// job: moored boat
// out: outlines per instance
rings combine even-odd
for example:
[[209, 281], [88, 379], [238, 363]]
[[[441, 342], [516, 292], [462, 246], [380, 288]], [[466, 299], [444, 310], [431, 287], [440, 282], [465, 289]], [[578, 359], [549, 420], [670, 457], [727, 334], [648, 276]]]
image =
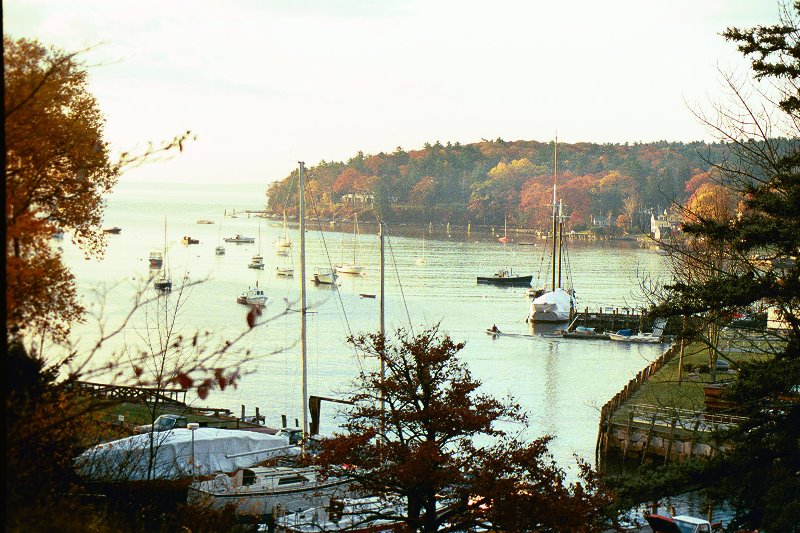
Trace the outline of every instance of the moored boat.
[[237, 303], [248, 305], [253, 305], [264, 306], [268, 298], [265, 291], [257, 286], [254, 288], [249, 288], [240, 295], [237, 299]]
[[508, 269], [502, 269], [491, 276], [477, 276], [477, 283], [482, 284], [488, 284], [512, 286], [529, 286], [532, 279], [532, 275], [514, 276], [512, 271]]
[[188, 503], [212, 509], [223, 509], [230, 506], [237, 515], [263, 516], [289, 512], [295, 512], [317, 506], [327, 506], [333, 497], [345, 495], [350, 485], [349, 480], [341, 478], [320, 479], [318, 467], [297, 468], [293, 467], [279, 466], [275, 467], [255, 467], [238, 470], [232, 476], [222, 473], [218, 474], [212, 479], [193, 483], [189, 488]]
[[255, 243], [255, 237], [248, 237], [238, 233], [233, 237], [226, 237], [223, 239], [225, 242], [236, 243]]
[[185, 235], [182, 239], [182, 242], [184, 245], [199, 244], [200, 241], [197, 239], [195, 239]]
[[312, 277], [312, 281], [317, 284], [323, 284], [332, 285], [336, 283], [337, 277], [336, 273], [333, 269], [327, 268], [323, 268], [325, 269], [320, 269], [313, 273]]
[[104, 233], [115, 234], [120, 234], [121, 232], [121, 228], [115, 226], [115, 227], [110, 228], [106, 228], [102, 230]]

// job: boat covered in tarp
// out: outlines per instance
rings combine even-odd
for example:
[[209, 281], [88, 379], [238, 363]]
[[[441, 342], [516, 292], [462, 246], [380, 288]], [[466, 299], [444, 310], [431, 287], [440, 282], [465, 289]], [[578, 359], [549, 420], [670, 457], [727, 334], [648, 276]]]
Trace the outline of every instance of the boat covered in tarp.
[[[192, 456], [196, 467], [194, 475], [203, 476], [218, 472], [232, 472], [283, 455], [297, 455], [300, 451], [298, 447], [289, 446], [289, 437], [248, 431], [214, 428], [199, 428], [195, 430], [180, 428], [167, 431], [141, 434], [101, 444], [87, 450], [75, 460], [79, 474], [92, 481], [138, 481], [152, 479], [166, 480], [187, 478], [193, 475]], [[151, 453], [151, 438], [153, 453], [152, 465], [149, 469]], [[194, 443], [192, 437], [194, 431]]]

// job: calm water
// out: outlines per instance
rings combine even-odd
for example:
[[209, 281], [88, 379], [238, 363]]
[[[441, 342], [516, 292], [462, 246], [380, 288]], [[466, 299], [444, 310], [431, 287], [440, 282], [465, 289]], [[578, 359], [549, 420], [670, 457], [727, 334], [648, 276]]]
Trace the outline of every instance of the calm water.
[[[591, 341], [501, 337], [493, 340], [484, 330], [495, 323], [504, 332], [531, 333], [525, 321], [530, 302], [523, 289], [476, 285], [475, 277], [508, 266], [516, 273], [539, 273], [545, 251], [542, 243], [535, 246], [502, 245], [487, 236], [466, 241], [425, 238], [425, 265], [416, 264], [423, 253], [422, 239], [396, 236], [390, 225], [386, 251], [386, 331], [402, 328], [417, 331], [436, 323], [457, 341], [467, 341], [462, 356], [490, 394], [515, 397], [530, 414], [529, 435], [556, 434], [552, 450], [559, 463], [569, 468], [573, 454], [593, 459], [599, 407], [623, 387], [627, 381], [663, 351], [663, 347], [627, 345]], [[279, 222], [241, 215], [222, 219], [224, 211], [262, 208], [265, 199], [263, 186], [176, 187], [157, 185], [122, 186], [110, 197], [104, 225], [122, 227], [122, 234], [109, 236], [108, 249], [102, 261], [87, 261], [64, 240], [64, 252], [88, 304], [97, 300], [95, 289], [107, 292], [102, 314], [113, 326], [129, 308], [132, 295], [148, 275], [148, 254], [164, 247], [164, 216], [167, 220], [168, 264], [175, 284], [185, 275], [192, 280], [206, 280], [193, 288], [178, 313], [178, 327], [184, 335], [209, 330], [219, 339], [230, 338], [245, 329], [245, 308], [234, 301], [243, 290], [256, 283], [267, 290], [270, 299], [266, 315], [278, 313], [288, 300], [296, 309], [299, 298], [299, 233], [296, 227], [289, 229], [295, 245], [294, 258], [278, 258], [272, 246], [281, 229]], [[363, 230], [358, 239], [358, 261], [366, 267], [364, 277], [341, 277], [338, 289], [308, 286], [308, 354], [310, 395], [342, 396], [362, 363], [346, 341], [348, 334], [378, 330], [378, 299], [360, 298], [360, 293], [379, 293], [379, 242], [376, 234]], [[258, 356], [239, 386], [191, 403], [231, 408], [236, 414], [244, 404], [251, 415], [257, 405], [271, 426], [279, 424], [281, 414], [301, 418], [299, 314], [291, 313], [276, 318], [244, 339], [240, 346]], [[638, 272], [661, 273], [664, 258], [633, 245], [572, 245], [571, 268], [580, 306], [634, 306]], [[307, 277], [318, 267], [353, 259], [353, 226], [343, 222], [340, 232], [319, 233], [310, 222], [307, 234]], [[152, 319], [139, 312], [108, 350], [121, 344], [140, 345], [144, 328]], [[239, 232], [257, 237], [260, 229], [261, 243], [245, 245], [225, 244], [227, 255], [217, 257], [214, 252], [220, 238]], [[322, 432], [337, 428], [333, 405], [323, 403]], [[295, 278], [277, 278], [274, 267], [294, 260]], [[247, 264], [260, 247], [265, 258], [265, 271], [248, 270]], [[75, 336], [85, 345], [97, 332], [90, 323], [76, 330]], [[183, 234], [201, 240], [199, 245], [182, 246]], [[201, 217], [216, 221], [212, 226], [196, 224]], [[175, 306], [175, 290], [168, 301]]]

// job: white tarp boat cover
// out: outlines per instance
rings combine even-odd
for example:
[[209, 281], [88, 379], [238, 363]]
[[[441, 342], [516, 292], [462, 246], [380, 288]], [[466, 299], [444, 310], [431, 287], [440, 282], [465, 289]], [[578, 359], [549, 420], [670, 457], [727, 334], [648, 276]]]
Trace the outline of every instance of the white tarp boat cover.
[[[76, 467], [82, 476], [94, 481], [131, 481], [153, 479], [178, 479], [192, 476], [192, 430], [179, 428], [168, 431], [136, 435], [96, 446], [87, 450], [76, 459]], [[194, 431], [194, 459], [196, 467], [195, 475], [207, 475], [216, 472], [232, 472], [278, 456], [299, 454], [299, 448], [280, 449], [289, 445], [288, 437], [248, 431], [212, 428], [199, 428]], [[151, 437], [153, 451], [151, 460]]]
[[573, 298], [568, 292], [561, 288], [558, 288], [554, 291], [547, 292], [533, 300], [531, 312], [536, 308], [534, 306], [555, 305], [554, 311], [561, 313], [568, 313], [572, 306]]

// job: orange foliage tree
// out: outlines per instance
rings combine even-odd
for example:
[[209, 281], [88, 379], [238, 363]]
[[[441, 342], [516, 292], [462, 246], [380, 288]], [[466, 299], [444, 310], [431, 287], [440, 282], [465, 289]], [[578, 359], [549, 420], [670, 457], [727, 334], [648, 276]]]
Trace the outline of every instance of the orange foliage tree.
[[460, 531], [479, 527], [499, 531], [598, 531], [609, 496], [588, 467], [581, 465], [581, 480], [569, 483], [548, 452], [549, 436], [526, 442], [509, 434], [502, 427], [525, 425], [527, 419], [518, 404], [484, 394], [457, 353], [464, 347], [433, 327], [415, 336], [398, 331], [397, 341], [388, 341], [383, 335], [363, 335], [349, 340], [373, 362], [384, 361], [385, 377], [378, 371], [362, 371], [351, 399], [354, 405], [346, 415], [345, 432], [324, 440], [317, 461], [325, 466], [329, 474], [348, 476], [366, 493], [399, 505], [391, 517], [405, 521], [409, 531]]
[[104, 120], [93, 96], [88, 93], [86, 74], [73, 55], [46, 48], [35, 41], [4, 37], [6, 165], [5, 171], [6, 213], [7, 324], [11, 332], [45, 333], [54, 339], [63, 339], [70, 323], [80, 316], [82, 309], [77, 299], [72, 275], [62, 264], [60, 256], [49, 244], [50, 234], [67, 231], [88, 256], [102, 255], [104, 242], [101, 224], [104, 205], [102, 196], [116, 183], [119, 167], [110, 161], [107, 143], [102, 138]]

